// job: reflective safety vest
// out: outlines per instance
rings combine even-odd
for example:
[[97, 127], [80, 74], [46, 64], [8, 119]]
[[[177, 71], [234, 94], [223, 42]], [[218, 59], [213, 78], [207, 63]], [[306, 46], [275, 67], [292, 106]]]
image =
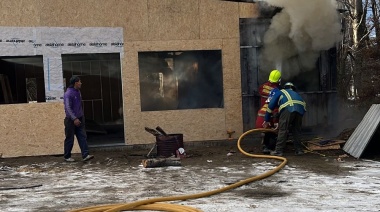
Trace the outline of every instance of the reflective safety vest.
[[[268, 103], [265, 103], [263, 107], [261, 107], [257, 114], [255, 128], [263, 128], [263, 124], [264, 122], [267, 109]], [[278, 113], [278, 108], [276, 108], [273, 110], [273, 114], [271, 114], [270, 120], [272, 127], [274, 123], [278, 123], [278, 117], [275, 117], [271, 116], [277, 113]]]
[[286, 108], [289, 112], [297, 112], [303, 116], [306, 111], [306, 103], [300, 95], [296, 92], [290, 89], [282, 89], [281, 92], [276, 92], [275, 94], [268, 105], [265, 117], [265, 121], [269, 121], [274, 109], [278, 106], [280, 113]]
[[[264, 107], [261, 107], [257, 114], [257, 116], [260, 116], [265, 117], [267, 111], [268, 103], [266, 103], [262, 106]], [[276, 107], [273, 111], [273, 113], [277, 113], [278, 111], [278, 110]]]
[[266, 103], [259, 109], [261, 110], [259, 110], [257, 115], [259, 116], [263, 116], [264, 117], [266, 113], [268, 104]]
[[272, 89], [280, 87], [278, 83], [272, 83], [268, 81], [269, 82], [266, 82], [259, 87], [259, 93], [261, 97], [260, 100], [260, 106], [262, 107], [265, 103], [266, 99], [268, 98], [269, 94]]

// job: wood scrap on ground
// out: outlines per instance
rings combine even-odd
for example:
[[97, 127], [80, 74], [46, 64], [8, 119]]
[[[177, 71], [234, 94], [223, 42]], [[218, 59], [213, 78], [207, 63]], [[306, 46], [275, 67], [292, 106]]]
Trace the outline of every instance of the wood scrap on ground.
[[335, 140], [331, 139], [325, 140], [318, 139], [316, 140], [308, 141], [308, 148], [311, 150], [332, 150], [341, 149], [341, 146], [339, 146], [347, 141], [344, 140]]
[[169, 157], [171, 158], [162, 158], [146, 159], [142, 161], [142, 164], [144, 168], [164, 167], [167, 166], [181, 166], [181, 159], [179, 158], [175, 158]]
[[37, 184], [39, 185], [31, 185], [23, 186], [7, 187], [0, 187], [0, 190], [7, 190], [22, 189], [27, 189], [34, 188], [42, 186], [42, 184]]

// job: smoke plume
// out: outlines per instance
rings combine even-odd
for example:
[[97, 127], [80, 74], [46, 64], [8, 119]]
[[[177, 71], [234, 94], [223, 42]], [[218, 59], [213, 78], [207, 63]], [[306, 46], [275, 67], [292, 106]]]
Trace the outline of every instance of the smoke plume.
[[339, 15], [336, 9], [336, 0], [264, 0], [270, 5], [282, 8], [281, 12], [277, 13], [273, 18], [271, 24], [264, 37], [264, 47], [261, 60], [261, 64], [263, 71], [268, 71], [272, 69], [277, 69], [281, 71], [284, 78], [289, 79], [299, 74], [300, 72], [309, 71], [315, 68], [315, 63], [318, 58], [321, 51], [331, 49], [341, 38], [340, 32], [341, 28]]

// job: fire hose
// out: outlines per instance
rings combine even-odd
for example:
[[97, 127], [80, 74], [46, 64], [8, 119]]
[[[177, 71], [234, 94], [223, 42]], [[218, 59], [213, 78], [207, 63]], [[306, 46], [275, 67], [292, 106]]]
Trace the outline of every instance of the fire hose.
[[271, 132], [276, 132], [271, 129], [257, 128], [259, 129], [252, 129], [245, 132], [240, 136], [237, 142], [237, 146], [240, 152], [245, 155], [250, 157], [257, 158], [274, 159], [282, 161], [277, 167], [273, 169], [262, 174], [245, 179], [224, 187], [206, 192], [195, 194], [176, 196], [160, 197], [137, 201], [129, 203], [109, 204], [82, 208], [70, 211], [71, 212], [117, 212], [124, 211], [147, 210], [163, 211], [174, 212], [201, 212], [201, 210], [188, 206], [165, 203], [162, 202], [173, 201], [193, 199], [201, 198], [213, 195], [227, 191], [241, 186], [249, 183], [263, 179], [272, 175], [284, 167], [287, 163], [287, 159], [283, 157], [267, 155], [260, 155], [252, 154], [248, 153], [242, 149], [240, 144], [243, 138], [247, 135], [252, 133]]

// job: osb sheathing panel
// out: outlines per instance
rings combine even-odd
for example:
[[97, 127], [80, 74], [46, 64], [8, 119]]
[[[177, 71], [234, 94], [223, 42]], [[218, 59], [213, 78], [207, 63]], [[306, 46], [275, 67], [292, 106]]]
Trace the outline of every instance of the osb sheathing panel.
[[260, 14], [259, 11], [258, 4], [254, 3], [239, 3], [239, 14], [240, 18], [258, 18]]
[[[63, 122], [64, 116], [63, 103], [35, 103], [31, 104], [25, 104], [3, 105], [0, 106], [0, 118], [1, 122], [0, 127], [0, 154], [4, 157], [12, 157], [25, 156], [40, 155], [63, 154], [64, 132], [64, 126]], [[74, 144], [73, 153], [79, 152], [78, 144]]]
[[224, 98], [225, 108], [226, 125], [225, 128], [227, 130], [234, 130], [235, 132], [232, 137], [234, 138], [238, 138], [243, 132], [242, 131], [243, 126], [242, 125], [243, 121], [242, 116], [242, 108], [241, 89], [226, 89], [224, 90], [224, 94], [225, 100]]
[[0, 0], [0, 26], [24, 26], [22, 27], [38, 26], [40, 19], [40, 0]]
[[223, 39], [223, 67], [224, 101], [224, 108], [226, 120], [225, 130], [233, 130], [236, 132], [231, 136], [236, 139], [242, 132], [243, 125], [242, 114], [241, 83], [240, 60], [240, 56], [239, 39]]
[[239, 4], [233, 2], [229, 2], [214, 0], [109, 0], [62, 0], [53, 2], [50, 0], [1, 0], [0, 5], [1, 18], [0, 23], [3, 26], [40, 26], [63, 27], [124, 27], [124, 41], [147, 40], [170, 40], [193, 39], [207, 39], [239, 37]]
[[194, 39], [199, 39], [199, 0], [148, 0], [148, 23], [149, 33], [148, 40], [171, 40]]
[[239, 5], [234, 2], [221, 1], [215, 0], [200, 0], [200, 38], [203, 39], [226, 38], [239, 38]]
[[68, 0], [54, 1], [54, 3], [50, 0], [41, 0], [41, 26], [62, 27], [124, 27], [124, 40], [146, 40], [148, 32], [148, 19], [147, 0], [97, 0]]
[[223, 59], [223, 85], [225, 89], [241, 89], [241, 85], [240, 80], [241, 82], [240, 61], [240, 54], [239, 39], [224, 39], [223, 42], [222, 61]]
[[[123, 88], [124, 104], [125, 124], [126, 144], [133, 144], [150, 143], [154, 142], [154, 137], [145, 131], [144, 127], [154, 128], [160, 126], [169, 133], [183, 133], [185, 141], [217, 140], [226, 139], [228, 135], [226, 130], [235, 130], [237, 135], [241, 134], [242, 126], [240, 73], [239, 62], [239, 50], [238, 39], [214, 39], [212, 40], [195, 40], [173, 41], [132, 42], [125, 43], [125, 50], [126, 60], [123, 62], [124, 70], [128, 70], [128, 74], [123, 74], [122, 79], [124, 84]], [[224, 87], [225, 103], [225, 108], [212, 109], [177, 110], [146, 112], [141, 112], [138, 64], [138, 52], [143, 51], [180, 51], [182, 50], [222, 50], [223, 72], [223, 81], [226, 86]]]

